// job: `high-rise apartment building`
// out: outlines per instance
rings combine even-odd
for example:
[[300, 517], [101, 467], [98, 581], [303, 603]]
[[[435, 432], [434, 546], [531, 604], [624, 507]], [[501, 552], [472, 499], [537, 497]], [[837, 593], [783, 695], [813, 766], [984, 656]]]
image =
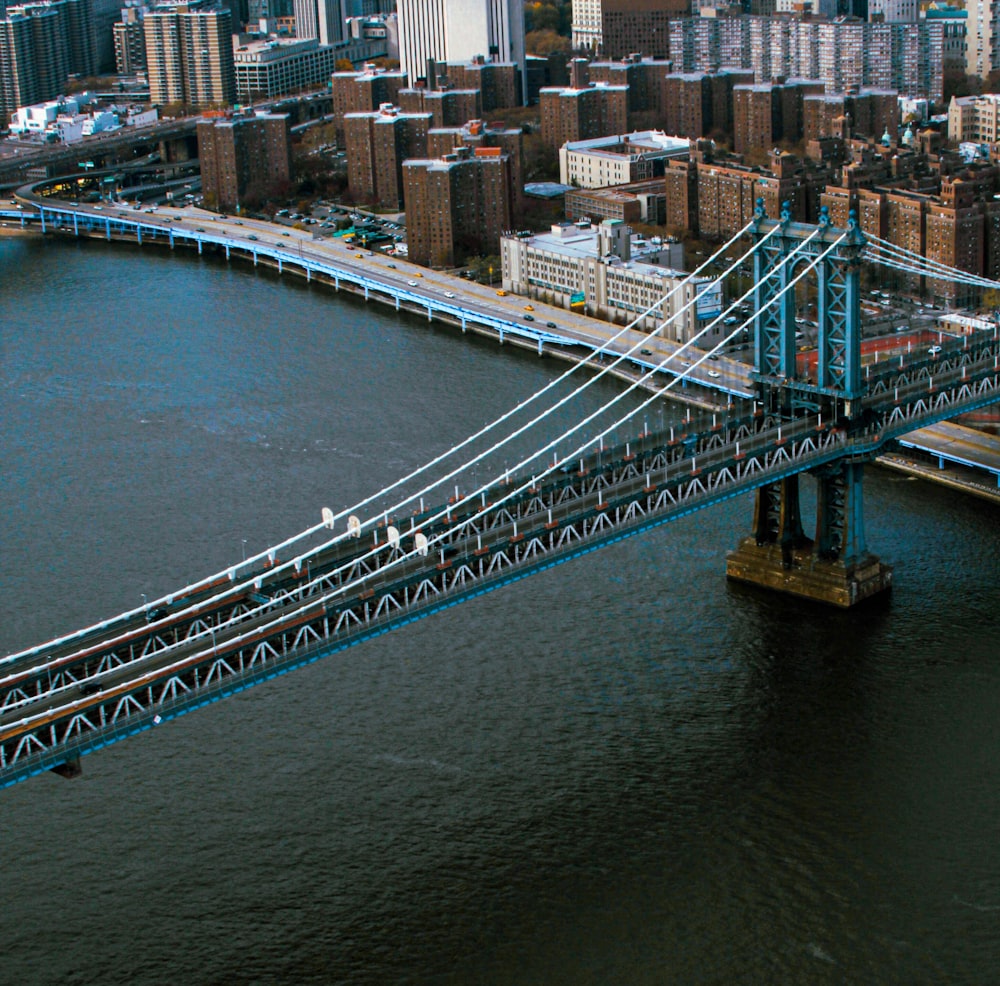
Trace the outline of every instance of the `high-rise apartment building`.
[[202, 189], [206, 202], [220, 210], [237, 211], [243, 206], [257, 202], [272, 190], [290, 180], [292, 172], [289, 116], [281, 114], [260, 114], [199, 121], [197, 127], [198, 151], [201, 167]]
[[0, 114], [5, 122], [17, 107], [54, 98], [64, 92], [69, 74], [94, 75], [97, 67], [91, 17], [92, 9], [91, 0], [52, 0], [48, 2], [9, 5], [0, 24]]
[[1000, 69], [1000, 0], [971, 0], [966, 5], [966, 74], [985, 78], [992, 72]]
[[480, 54], [468, 62], [452, 62], [444, 66], [449, 85], [457, 89], [477, 89], [480, 93], [483, 114], [499, 109], [512, 108], [524, 104], [521, 67], [511, 62], [503, 63], [490, 61]]
[[378, 205], [391, 210], [399, 210], [403, 205], [403, 163], [408, 158], [424, 158], [427, 153], [427, 141], [432, 119], [430, 113], [406, 113], [386, 103], [373, 113], [347, 113], [344, 118], [349, 189], [354, 200]]
[[629, 129], [646, 129], [651, 126], [662, 126], [664, 110], [664, 80], [672, 69], [669, 61], [646, 58], [632, 54], [616, 61], [595, 61], [590, 63], [588, 73], [590, 81], [618, 85], [627, 85], [627, 111], [629, 118]]
[[[822, 79], [829, 90], [841, 92], [853, 86], [896, 90], [902, 96], [940, 100], [943, 87], [943, 53], [944, 31], [941, 21], [929, 20], [913, 24], [874, 24], [851, 20], [820, 21], [750, 16], [676, 19], [670, 22], [670, 51], [675, 70], [685, 72], [712, 72], [724, 67], [750, 68], [761, 83], [777, 77]], [[970, 21], [970, 59], [972, 50]]]
[[403, 165], [409, 258], [415, 262], [434, 267], [453, 267], [467, 256], [498, 254], [501, 235], [513, 226], [512, 202], [514, 198], [510, 157], [499, 147], [473, 147], [462, 146], [441, 158], [407, 160]]
[[574, 59], [571, 86], [567, 88], [544, 88], [539, 93], [541, 113], [541, 135], [544, 143], [555, 149], [570, 141], [576, 141], [622, 133], [627, 130], [627, 85], [589, 84], [585, 76], [586, 62]]
[[624, 58], [635, 51], [656, 59], [666, 59], [670, 57], [669, 26], [671, 20], [689, 15], [691, 7], [690, 0], [600, 0], [601, 15], [600, 22], [601, 27], [600, 50], [603, 57], [614, 59]]
[[406, 113], [429, 113], [432, 118], [432, 127], [456, 127], [470, 120], [481, 118], [483, 111], [480, 92], [476, 89], [462, 89], [430, 90], [422, 88], [411, 89], [407, 88], [399, 91], [399, 106]]
[[338, 145], [343, 146], [345, 140], [344, 115], [351, 112], [373, 112], [383, 104], [398, 105], [398, 94], [406, 85], [406, 75], [402, 72], [379, 69], [369, 65], [362, 72], [336, 72], [331, 75], [332, 114]]
[[522, 76], [521, 93], [527, 94], [523, 6], [520, 0], [397, 0], [401, 70], [407, 74], [411, 86], [426, 78], [428, 58], [438, 62], [468, 62], [480, 55], [500, 63], [516, 63]]
[[145, 12], [143, 8], [129, 7], [121, 10], [121, 20], [113, 25], [112, 31], [115, 51], [115, 60], [116, 72], [121, 75], [131, 75], [146, 69], [145, 37], [142, 20]]
[[204, 0], [190, 0], [190, 2], [162, 4], [151, 10], [144, 19], [147, 69], [152, 103], [158, 105], [181, 103], [189, 106], [232, 105], [236, 96], [232, 38], [232, 20], [230, 10]]
[[499, 148], [510, 160], [512, 195], [512, 209], [516, 215], [522, 202], [523, 182], [523, 132], [518, 128], [505, 128], [493, 126], [479, 119], [473, 119], [458, 127], [434, 127], [428, 133], [427, 157], [432, 158], [443, 158], [459, 147], [467, 146], [474, 150], [480, 147]]

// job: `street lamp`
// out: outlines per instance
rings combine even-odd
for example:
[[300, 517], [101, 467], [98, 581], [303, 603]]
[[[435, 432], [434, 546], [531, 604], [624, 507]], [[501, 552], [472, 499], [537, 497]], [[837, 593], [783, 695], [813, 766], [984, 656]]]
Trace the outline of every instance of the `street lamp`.
[[246, 559], [246, 549], [247, 539], [243, 537], [242, 542], [242, 554], [244, 563]]

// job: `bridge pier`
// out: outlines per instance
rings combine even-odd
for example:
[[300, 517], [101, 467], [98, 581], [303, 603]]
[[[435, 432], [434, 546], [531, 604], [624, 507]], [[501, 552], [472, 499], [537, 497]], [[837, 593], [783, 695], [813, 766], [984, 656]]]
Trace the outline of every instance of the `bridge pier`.
[[75, 756], [66, 760], [66, 761], [51, 768], [51, 772], [65, 778], [70, 779], [80, 776], [82, 773], [82, 766], [79, 756]]
[[818, 477], [816, 539], [806, 537], [801, 526], [798, 475], [759, 488], [756, 493], [753, 533], [741, 541], [736, 549], [727, 555], [727, 578], [846, 608], [891, 589], [892, 569], [867, 550], [862, 519], [862, 466], [858, 463], [839, 462], [822, 471]]

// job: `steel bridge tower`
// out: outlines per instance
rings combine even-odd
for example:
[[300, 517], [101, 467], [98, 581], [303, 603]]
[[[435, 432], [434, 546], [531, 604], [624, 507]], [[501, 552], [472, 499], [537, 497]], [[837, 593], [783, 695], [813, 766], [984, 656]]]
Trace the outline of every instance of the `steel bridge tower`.
[[[865, 241], [852, 211], [847, 231], [830, 226], [826, 209], [822, 208], [818, 226], [791, 222], [787, 202], [778, 221], [766, 218], [762, 199], [758, 199], [752, 235], [759, 244], [767, 234], [774, 232], [754, 253], [755, 299], [755, 373], [760, 413], [784, 421], [806, 414], [820, 414], [829, 425], [851, 432], [863, 426], [861, 358], [860, 267]], [[891, 569], [868, 551], [864, 533], [862, 499], [863, 459], [848, 457], [815, 472], [817, 506], [814, 538], [806, 537], [802, 522], [797, 474], [757, 490], [752, 532], [727, 558], [728, 577], [847, 607], [891, 587]], [[795, 287], [778, 297], [802, 269], [816, 261], [814, 269], [799, 282], [816, 294], [817, 349], [800, 365], [797, 356]]]

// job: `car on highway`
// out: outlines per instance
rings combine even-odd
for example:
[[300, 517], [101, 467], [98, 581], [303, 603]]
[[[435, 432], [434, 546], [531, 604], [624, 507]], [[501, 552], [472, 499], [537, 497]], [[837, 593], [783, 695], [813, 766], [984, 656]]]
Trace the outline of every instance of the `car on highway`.
[[640, 354], [644, 356], [649, 356], [653, 355], [651, 350], [647, 348], [640, 349]]
[[534, 317], [530, 314], [525, 312], [524, 316], [523, 316], [525, 320], [530, 321], [534, 321]]
[[454, 298], [455, 296], [454, 292], [449, 291], [445, 291], [443, 295], [447, 298]]
[[720, 372], [713, 370], [708, 370], [708, 377], [715, 379], [720, 377]]
[[534, 311], [534, 310], [533, 306], [529, 304], [524, 306], [524, 310], [530, 312]]
[[547, 321], [549, 322], [546, 322], [546, 327], [551, 328], [557, 328], [557, 324], [551, 321]]
[[257, 241], [258, 237], [257, 236], [253, 234], [249, 234], [247, 238], [253, 241]]
[[496, 291], [496, 295], [502, 297], [506, 296], [507, 292], [502, 289], [500, 289]]
[[283, 232], [281, 235], [285, 237], [289, 237], [290, 235], [290, 233], [286, 232]]
[[414, 280], [408, 280], [407, 283], [409, 286], [413, 286], [413, 287], [417, 286], [417, 282]]

